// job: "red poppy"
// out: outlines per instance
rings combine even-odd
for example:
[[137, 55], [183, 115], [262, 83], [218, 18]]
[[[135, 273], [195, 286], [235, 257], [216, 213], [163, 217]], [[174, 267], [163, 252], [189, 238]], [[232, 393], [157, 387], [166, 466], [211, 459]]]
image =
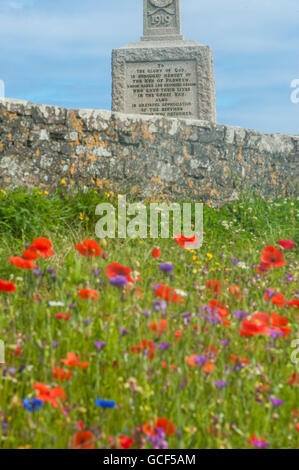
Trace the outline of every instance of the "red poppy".
[[279, 315], [274, 312], [271, 312], [271, 318], [272, 326], [285, 326], [288, 324], [288, 320], [287, 317], [283, 317]]
[[282, 239], [278, 241], [278, 243], [283, 249], [287, 250], [291, 249], [295, 247], [295, 243], [291, 240], [288, 240]]
[[140, 353], [143, 351], [148, 352], [148, 356], [151, 361], [154, 357], [155, 352], [155, 348], [154, 344], [151, 341], [143, 340], [141, 342], [134, 346], [131, 346], [130, 349], [131, 352], [139, 354]]
[[31, 250], [23, 250], [22, 254], [25, 259], [34, 260], [38, 259], [39, 257], [39, 256], [35, 251]]
[[275, 293], [270, 297], [268, 293], [269, 292], [265, 292], [264, 299], [267, 300], [265, 301], [270, 300], [271, 303], [280, 307], [284, 307], [286, 304], [286, 300], [284, 295], [280, 293]]
[[217, 348], [213, 345], [211, 345], [213, 344], [209, 345], [204, 349], [204, 354], [206, 355], [215, 356], [219, 353], [218, 352]]
[[16, 266], [21, 269], [33, 269], [36, 267], [32, 260], [23, 258], [24, 257], [13, 257], [9, 258], [10, 263]]
[[175, 427], [174, 423], [167, 419], [162, 417], [163, 418], [158, 418], [155, 425], [156, 429], [161, 429], [163, 430], [165, 435], [173, 435], [175, 432]]
[[80, 420], [76, 422], [76, 427], [79, 429], [77, 430], [84, 431], [84, 426], [85, 428], [84, 423], [84, 421], [82, 420]]
[[85, 239], [82, 244], [78, 243], [75, 245], [78, 252], [82, 255], [88, 257], [97, 257], [101, 255], [102, 254], [102, 250], [99, 246], [97, 242], [94, 240], [89, 239]]
[[132, 278], [130, 274], [132, 271], [132, 269], [128, 267], [123, 266], [116, 262], [113, 263], [107, 266], [106, 270], [106, 274], [109, 279], [120, 275], [126, 277], [127, 281], [133, 283], [134, 283], [134, 279]]
[[39, 394], [36, 398], [44, 402], [49, 401], [54, 408], [57, 408], [59, 404], [58, 401], [60, 400], [64, 400], [66, 397], [63, 389], [59, 387], [51, 388], [48, 386], [42, 383], [36, 383], [33, 388], [39, 392]]
[[222, 288], [222, 284], [220, 281], [216, 280], [209, 280], [206, 282], [206, 286], [207, 290], [211, 291], [212, 292], [214, 296], [218, 296], [221, 292]]
[[237, 285], [233, 285], [228, 287], [228, 292], [234, 296], [236, 300], [244, 300], [244, 297], [241, 292], [241, 288]]
[[291, 377], [288, 381], [288, 383], [295, 385], [299, 385], [299, 373], [295, 372], [294, 371]]
[[172, 435], [174, 434], [176, 429], [174, 423], [167, 419], [168, 418], [160, 417], [162, 418], [158, 418], [153, 426], [152, 422], [149, 421], [144, 425], [142, 427], [143, 432], [151, 436], [155, 436], [156, 434], [156, 430], [159, 429], [163, 430], [164, 434], [167, 435]]
[[[167, 369], [168, 366], [166, 362], [164, 360], [161, 364], [161, 367], [165, 369]], [[176, 366], [174, 364], [170, 364], [169, 367], [169, 369], [174, 370], [175, 370]]]
[[263, 274], [261, 273], [265, 273], [270, 270], [270, 265], [266, 263], [261, 263], [263, 262], [259, 263], [258, 267], [257, 270], [258, 268], [258, 273]]
[[257, 335], [269, 334], [269, 330], [270, 318], [268, 314], [263, 312], [259, 312], [252, 315], [251, 318], [245, 318], [241, 324], [240, 335], [249, 337]]
[[299, 308], [299, 299], [293, 299], [289, 301], [288, 304], [291, 307], [295, 307]]
[[181, 330], [177, 330], [174, 332], [174, 336], [179, 339], [182, 337], [182, 331]]
[[174, 290], [170, 288], [166, 285], [162, 283], [161, 283], [157, 289], [155, 289], [155, 296], [164, 299], [165, 301], [169, 301], [173, 303], [177, 303], [182, 304], [183, 302], [183, 297], [180, 295]]
[[215, 310], [216, 310], [223, 323], [223, 324], [227, 325], [228, 324], [223, 322], [227, 322], [227, 321], [226, 317], [230, 314], [229, 310], [223, 306], [221, 301], [220, 300], [212, 299], [209, 302], [209, 306], [210, 306]]
[[271, 268], [280, 267], [285, 265], [286, 261], [283, 257], [283, 256], [282, 252], [275, 247], [273, 246], [266, 246], [268, 247], [264, 248], [261, 254], [261, 262], [267, 265]]
[[279, 332], [280, 333], [282, 338], [286, 336], [291, 332], [291, 328], [287, 326], [289, 321], [288, 321], [287, 317], [284, 317], [280, 316], [274, 312], [271, 312], [271, 328]]
[[19, 345], [14, 351], [14, 356], [16, 356], [16, 357], [20, 355], [22, 351], [22, 349]]
[[15, 287], [14, 283], [8, 281], [0, 280], [0, 291], [9, 292], [14, 292], [16, 289], [16, 285]]
[[214, 309], [217, 309], [219, 307], [223, 307], [222, 302], [220, 300], [212, 299], [209, 301], [209, 305]]
[[151, 322], [149, 323], [149, 327], [154, 331], [161, 335], [162, 333], [166, 331], [168, 322], [164, 319], [160, 319], [158, 322], [158, 324], [153, 322]]
[[191, 248], [197, 245], [198, 245], [199, 241], [197, 239], [195, 233], [193, 236], [189, 237], [185, 237], [185, 236], [181, 234], [177, 234], [174, 238], [174, 240], [177, 244], [186, 249], [187, 248]]
[[92, 432], [88, 431], [79, 431], [71, 441], [70, 443], [70, 447], [74, 449], [94, 449], [95, 447], [95, 438]]
[[266, 301], [270, 300], [271, 297], [277, 293], [275, 292], [270, 289], [266, 291], [265, 290], [264, 296], [264, 300]]
[[155, 247], [152, 251], [152, 257], [155, 258], [159, 258], [161, 254], [161, 250], [157, 247]]
[[233, 354], [232, 353], [229, 360], [237, 364], [240, 363], [244, 364], [248, 364], [250, 361], [249, 359], [237, 356]]
[[63, 320], [68, 321], [71, 317], [70, 313], [65, 313], [62, 312], [58, 313], [54, 316], [58, 319], [59, 319]]
[[121, 449], [131, 449], [135, 442], [134, 439], [131, 438], [124, 435], [120, 435], [118, 439], [119, 441], [119, 445]]
[[57, 379], [57, 380], [64, 381], [70, 379], [72, 376], [72, 371], [68, 370], [65, 369], [58, 366], [54, 366], [53, 371], [53, 377]]
[[256, 386], [256, 391], [260, 393], [263, 393], [268, 391], [269, 387], [269, 385], [264, 383], [261, 383]]
[[84, 362], [80, 363], [80, 357], [78, 356], [74, 353], [67, 353], [67, 358], [65, 359], [61, 359], [60, 363], [61, 362], [70, 367], [78, 367], [84, 369], [86, 369], [87, 368], [89, 364], [88, 362]]
[[203, 366], [202, 369], [206, 374], [210, 374], [215, 368], [216, 366], [211, 361], [207, 361]]
[[52, 247], [52, 242], [46, 238], [42, 237], [33, 240], [33, 244], [30, 247], [30, 251], [33, 251], [37, 253], [40, 257], [44, 258], [48, 258], [54, 255], [55, 254], [53, 250], [51, 249]]
[[81, 289], [80, 291], [79, 289], [78, 296], [82, 298], [82, 299], [86, 299], [90, 298], [94, 301], [95, 301], [99, 300], [98, 293], [98, 291], [93, 289]]

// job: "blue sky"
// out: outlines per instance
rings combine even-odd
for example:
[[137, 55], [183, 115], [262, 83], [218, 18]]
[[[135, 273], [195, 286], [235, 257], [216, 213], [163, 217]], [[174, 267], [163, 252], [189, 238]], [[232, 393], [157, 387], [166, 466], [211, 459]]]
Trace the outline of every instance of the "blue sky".
[[[132, 41], [138, 41], [142, 33], [143, 0], [13, 0], [0, 0], [0, 77], [5, 83], [7, 97], [25, 99], [33, 102], [57, 105], [69, 108], [111, 109], [111, 50]], [[299, 135], [299, 104], [293, 104], [290, 99], [291, 91], [290, 82], [299, 77], [299, 0], [181, 0], [182, 26], [184, 37], [213, 47], [215, 64], [218, 122], [256, 129], [266, 132], [281, 132]]]

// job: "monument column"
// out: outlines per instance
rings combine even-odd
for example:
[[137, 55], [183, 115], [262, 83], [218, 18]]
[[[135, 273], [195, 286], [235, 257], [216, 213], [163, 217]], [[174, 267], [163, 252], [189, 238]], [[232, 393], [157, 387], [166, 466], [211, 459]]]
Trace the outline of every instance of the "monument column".
[[181, 35], [180, 1], [181, 0], [144, 0], [144, 27], [143, 29], [144, 33], [142, 40], [184, 39]]
[[144, 33], [140, 42], [129, 43], [123, 47], [112, 51], [112, 110], [119, 112], [131, 114], [152, 114], [178, 118], [190, 118], [216, 122], [216, 104], [214, 76], [213, 54], [210, 46], [199, 44], [195, 41], [185, 40], [181, 34], [180, 7], [180, 0], [144, 0]]

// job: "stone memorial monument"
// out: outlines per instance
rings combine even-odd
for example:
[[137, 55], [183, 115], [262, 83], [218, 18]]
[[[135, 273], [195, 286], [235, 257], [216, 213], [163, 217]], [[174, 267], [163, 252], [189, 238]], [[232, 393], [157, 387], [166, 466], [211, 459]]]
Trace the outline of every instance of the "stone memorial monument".
[[216, 122], [216, 103], [214, 77], [213, 52], [209, 46], [199, 44], [195, 41], [185, 40], [181, 34], [180, 9], [180, 0], [144, 0], [144, 33], [140, 42], [129, 43], [123, 47], [112, 51], [112, 111], [133, 114], [165, 115], [169, 117], [198, 119]]

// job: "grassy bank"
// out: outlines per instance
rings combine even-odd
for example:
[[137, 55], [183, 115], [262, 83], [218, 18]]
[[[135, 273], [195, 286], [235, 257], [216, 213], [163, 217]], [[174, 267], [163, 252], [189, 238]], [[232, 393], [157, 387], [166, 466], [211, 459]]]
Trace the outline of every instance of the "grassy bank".
[[[37, 190], [32, 192], [18, 191], [0, 194], [0, 280], [12, 282], [16, 289], [11, 292], [0, 291], [0, 337], [5, 343], [6, 364], [0, 370], [0, 448], [126, 447], [141, 448], [165, 447], [174, 448], [250, 448], [267, 446], [271, 448], [298, 448], [298, 368], [291, 359], [298, 326], [298, 308], [295, 301], [299, 294], [298, 246], [299, 242], [298, 225], [299, 205], [297, 200], [281, 199], [267, 201], [250, 196], [217, 210], [204, 207], [204, 242], [200, 250], [186, 250], [171, 239], [99, 240], [98, 257], [83, 256], [74, 245], [95, 237], [95, 205], [105, 201], [116, 205], [116, 196], [111, 193], [58, 193], [50, 195]], [[39, 237], [50, 238], [54, 254], [43, 259], [39, 250], [34, 269], [20, 269], [8, 259], [19, 255]], [[134, 281], [123, 287], [113, 286], [105, 271], [114, 261], [131, 269]], [[285, 264], [258, 272], [262, 249], [274, 245], [282, 254]], [[243, 336], [244, 320], [251, 322], [254, 312], [265, 312], [270, 322], [259, 335]], [[278, 243], [280, 239], [294, 240], [295, 248], [283, 250]], [[80, 297], [79, 292], [88, 289], [95, 290], [94, 299]], [[160, 248], [161, 256], [155, 259], [151, 252], [156, 245]], [[166, 274], [164, 263], [170, 263], [174, 269]], [[166, 301], [166, 291], [160, 285], [168, 285], [171, 290]]]

